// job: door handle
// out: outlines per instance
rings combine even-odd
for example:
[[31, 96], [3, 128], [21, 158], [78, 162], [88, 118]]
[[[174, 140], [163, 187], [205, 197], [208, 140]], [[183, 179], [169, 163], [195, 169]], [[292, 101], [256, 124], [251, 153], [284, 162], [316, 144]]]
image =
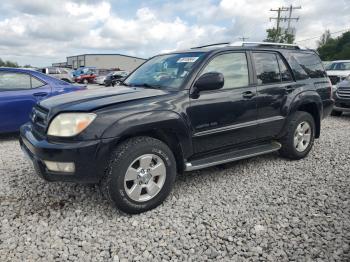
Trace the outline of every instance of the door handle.
[[247, 91], [242, 93], [243, 98], [247, 98], [250, 99], [256, 95], [254, 92], [250, 91]]
[[285, 89], [286, 92], [289, 93], [293, 92], [295, 89], [295, 87], [293, 86], [286, 86]]
[[38, 93], [33, 93], [33, 96], [38, 97], [44, 97], [48, 95], [48, 93], [46, 92], [36, 92]]

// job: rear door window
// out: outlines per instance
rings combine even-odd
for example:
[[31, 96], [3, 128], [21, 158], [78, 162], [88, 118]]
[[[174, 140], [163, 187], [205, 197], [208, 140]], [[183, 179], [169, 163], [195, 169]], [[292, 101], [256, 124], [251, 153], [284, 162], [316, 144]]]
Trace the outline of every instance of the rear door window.
[[20, 73], [4, 72], [0, 72], [0, 91], [4, 91], [5, 90], [9, 91], [16, 90], [31, 89], [31, 79], [30, 75]]
[[256, 72], [257, 75], [258, 85], [261, 85], [277, 83], [281, 82], [281, 77], [278, 63], [276, 54], [272, 53], [258, 52], [254, 52], [253, 55]]
[[292, 75], [290, 71], [283, 60], [282, 60], [280, 56], [278, 55], [277, 57], [280, 70], [282, 82], [286, 82], [293, 81]]

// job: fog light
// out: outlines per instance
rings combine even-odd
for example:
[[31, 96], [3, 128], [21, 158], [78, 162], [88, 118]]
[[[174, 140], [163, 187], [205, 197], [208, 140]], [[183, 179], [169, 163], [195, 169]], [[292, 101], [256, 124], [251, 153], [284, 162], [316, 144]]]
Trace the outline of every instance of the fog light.
[[70, 173], [74, 173], [75, 171], [75, 164], [71, 162], [58, 162], [48, 161], [44, 161], [48, 170], [58, 172]]

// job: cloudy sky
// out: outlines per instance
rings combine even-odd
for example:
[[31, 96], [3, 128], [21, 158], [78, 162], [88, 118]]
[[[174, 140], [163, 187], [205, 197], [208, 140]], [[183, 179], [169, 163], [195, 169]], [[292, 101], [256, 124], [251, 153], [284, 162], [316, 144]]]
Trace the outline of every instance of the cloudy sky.
[[[143, 57], [148, 57], [163, 51], [185, 48], [202, 44], [217, 42], [238, 41], [241, 36], [249, 37], [249, 41], [262, 41], [266, 36], [265, 29], [272, 26], [276, 22], [269, 22], [269, 17], [277, 15], [269, 9], [292, 4], [296, 6], [301, 5], [303, 9], [295, 11], [295, 15], [300, 17], [300, 21], [295, 24], [297, 32], [296, 41], [318, 37], [328, 28], [332, 33], [350, 28], [350, 0], [271, 0], [267, 1], [257, 0], [152, 0], [145, 1], [132, 0], [1, 0], [0, 9], [0, 58], [19, 62], [20, 65], [28, 64], [39, 66], [49, 65], [53, 62], [65, 61], [66, 56], [87, 53], [119, 53]], [[299, 42], [305, 46], [314, 47], [317, 39]]]

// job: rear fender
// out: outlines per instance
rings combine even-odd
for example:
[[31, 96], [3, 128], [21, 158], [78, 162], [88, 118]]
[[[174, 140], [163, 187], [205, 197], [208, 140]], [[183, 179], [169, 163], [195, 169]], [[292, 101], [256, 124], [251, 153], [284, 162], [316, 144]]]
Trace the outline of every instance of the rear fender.
[[322, 101], [319, 95], [316, 91], [306, 91], [301, 93], [300, 93], [294, 97], [295, 98], [291, 101], [290, 106], [288, 109], [287, 117], [283, 128], [280, 137], [284, 136], [287, 132], [288, 124], [292, 117], [293, 113], [302, 109], [302, 111], [306, 111], [303, 108], [310, 106], [314, 108], [318, 108], [312, 113], [310, 112], [314, 118], [316, 127], [316, 131], [315, 136], [317, 139], [320, 135], [320, 126], [321, 118], [323, 114], [323, 106]]

